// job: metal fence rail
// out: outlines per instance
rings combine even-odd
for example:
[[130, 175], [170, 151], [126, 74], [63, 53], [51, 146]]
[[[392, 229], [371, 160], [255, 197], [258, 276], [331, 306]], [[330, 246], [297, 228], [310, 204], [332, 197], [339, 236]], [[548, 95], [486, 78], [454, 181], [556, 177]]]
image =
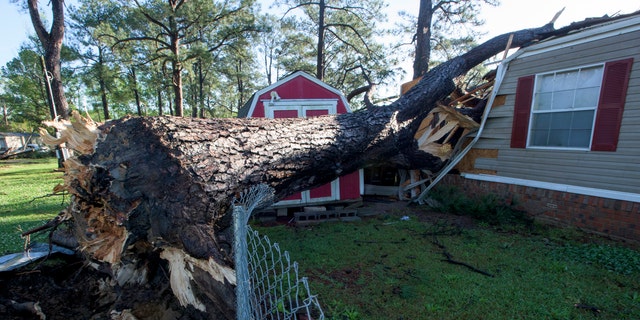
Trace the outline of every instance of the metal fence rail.
[[235, 237], [234, 241], [237, 287], [236, 286], [237, 304], [237, 319], [241, 320], [286, 319], [324, 319], [324, 315], [317, 297], [310, 292], [308, 281], [306, 277], [300, 277], [297, 262], [292, 262], [287, 251], [282, 251], [277, 243], [271, 243], [267, 236], [262, 236], [247, 224], [252, 212], [256, 209], [265, 207], [273, 203], [273, 190], [265, 185], [257, 185], [244, 192], [233, 204], [234, 229]]

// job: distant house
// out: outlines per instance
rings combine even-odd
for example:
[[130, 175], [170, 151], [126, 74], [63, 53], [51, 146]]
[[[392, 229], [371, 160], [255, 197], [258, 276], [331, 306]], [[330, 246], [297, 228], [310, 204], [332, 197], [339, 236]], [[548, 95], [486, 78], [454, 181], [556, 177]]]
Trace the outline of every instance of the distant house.
[[443, 180], [444, 184], [457, 185], [470, 194], [494, 193], [502, 196], [541, 219], [630, 240], [640, 241], [640, 14], [573, 32], [565, 36], [553, 38], [522, 48], [504, 61], [499, 69], [493, 94], [489, 102], [492, 107], [473, 147], [456, 166], [459, 175], [449, 174]]
[[39, 135], [34, 133], [3, 132], [0, 132], [0, 151], [13, 150], [17, 150], [29, 144], [37, 145], [41, 145], [42, 143]]
[[[305, 72], [298, 71], [256, 92], [244, 106], [238, 111], [238, 117], [255, 118], [292, 118], [311, 117], [332, 114], [341, 114], [351, 112], [348, 102], [341, 92]], [[361, 199], [362, 189], [362, 174], [361, 170], [346, 175], [320, 187], [294, 194], [276, 203], [273, 207], [294, 206], [304, 206], [314, 204], [323, 204], [337, 202], [350, 201]]]

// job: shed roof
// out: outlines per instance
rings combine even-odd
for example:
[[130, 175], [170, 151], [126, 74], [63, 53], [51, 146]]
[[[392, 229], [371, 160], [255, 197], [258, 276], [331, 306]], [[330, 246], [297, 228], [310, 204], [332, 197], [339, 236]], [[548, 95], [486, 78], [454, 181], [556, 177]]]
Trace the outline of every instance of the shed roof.
[[341, 91], [333, 87], [304, 71], [296, 71], [284, 77], [278, 81], [254, 93], [248, 100], [238, 111], [238, 117], [246, 117], [252, 114], [258, 102], [259, 97], [264, 94], [274, 90], [286, 83], [294, 80], [299, 77], [302, 77], [335, 94], [337, 98], [341, 100], [348, 112], [351, 111], [346, 98]]

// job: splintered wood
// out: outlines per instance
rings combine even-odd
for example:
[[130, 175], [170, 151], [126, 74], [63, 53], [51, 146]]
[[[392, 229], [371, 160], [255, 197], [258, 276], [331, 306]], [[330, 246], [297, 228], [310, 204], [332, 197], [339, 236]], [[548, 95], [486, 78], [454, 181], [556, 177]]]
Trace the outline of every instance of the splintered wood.
[[58, 133], [58, 137], [51, 136], [44, 128], [39, 129], [43, 142], [48, 145], [59, 145], [66, 144], [66, 147], [70, 148], [82, 154], [91, 154], [94, 150], [95, 144], [101, 131], [97, 128], [99, 124], [90, 119], [89, 117], [85, 118], [81, 116], [78, 112], [73, 111], [72, 116], [75, 121], [60, 120], [56, 119], [52, 121], [47, 121], [43, 122], [45, 125], [56, 129]]
[[[440, 105], [431, 111], [427, 117], [422, 121], [419, 128], [414, 136], [420, 150], [438, 156], [443, 161], [450, 158], [458, 139], [452, 140], [453, 136], [463, 137], [472, 130], [478, 128], [479, 124], [469, 117], [461, 114], [451, 107]], [[455, 134], [458, 129], [462, 131], [460, 135]]]

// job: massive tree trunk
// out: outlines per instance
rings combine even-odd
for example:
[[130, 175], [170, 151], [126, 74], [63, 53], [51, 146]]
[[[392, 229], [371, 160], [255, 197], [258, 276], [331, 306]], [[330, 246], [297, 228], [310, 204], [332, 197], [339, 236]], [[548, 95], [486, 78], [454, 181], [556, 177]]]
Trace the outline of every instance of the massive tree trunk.
[[[121, 293], [140, 290], [139, 283], [148, 283], [153, 274], [168, 264], [170, 271], [169, 281], [174, 293], [183, 305], [205, 312], [212, 318], [233, 318], [235, 314], [233, 261], [230, 208], [232, 199], [246, 188], [261, 183], [271, 185], [278, 198], [328, 182], [339, 176], [372, 164], [389, 164], [406, 168], [422, 168], [436, 171], [444, 165], [444, 158], [427, 145], [418, 144], [416, 133], [435, 106], [454, 90], [453, 79], [504, 49], [510, 33], [492, 39], [464, 55], [442, 64], [428, 72], [416, 86], [391, 105], [348, 114], [301, 119], [203, 119], [164, 117], [128, 118], [109, 122], [97, 128], [77, 117], [75, 125], [69, 126], [61, 138], [81, 153], [77, 159], [67, 161], [66, 188], [72, 195], [71, 205], [60, 215], [59, 220], [73, 219], [80, 248], [92, 261], [100, 263], [111, 272]], [[557, 33], [551, 23], [539, 28], [513, 32], [512, 46], [521, 46]], [[467, 117], [458, 115], [462, 122], [472, 122]], [[580, 27], [574, 24], [561, 32]]]

